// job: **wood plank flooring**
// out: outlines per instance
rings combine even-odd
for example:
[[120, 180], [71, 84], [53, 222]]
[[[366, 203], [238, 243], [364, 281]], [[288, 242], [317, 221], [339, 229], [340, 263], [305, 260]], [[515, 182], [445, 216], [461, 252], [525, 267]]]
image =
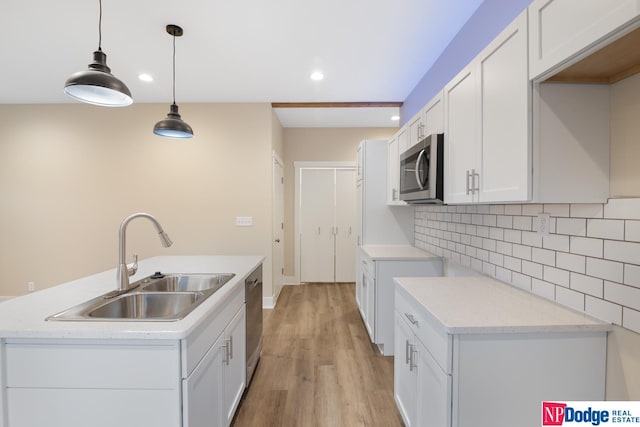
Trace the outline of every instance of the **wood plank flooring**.
[[265, 311], [262, 356], [249, 389], [241, 402], [232, 425], [236, 427], [255, 426], [332, 426], [403, 426], [393, 398], [393, 358], [381, 356], [370, 342], [357, 308], [352, 283], [342, 284], [328, 283], [284, 287], [274, 310]]

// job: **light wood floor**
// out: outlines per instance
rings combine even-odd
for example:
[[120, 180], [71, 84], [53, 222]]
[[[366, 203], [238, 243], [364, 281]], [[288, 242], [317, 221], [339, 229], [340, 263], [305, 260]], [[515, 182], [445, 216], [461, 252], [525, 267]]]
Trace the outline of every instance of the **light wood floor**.
[[240, 405], [233, 423], [233, 427], [256, 426], [331, 426], [403, 426], [393, 399], [393, 358], [381, 356], [371, 344], [357, 309], [353, 284], [331, 284], [284, 286], [274, 310], [265, 311], [263, 353], [250, 387]]

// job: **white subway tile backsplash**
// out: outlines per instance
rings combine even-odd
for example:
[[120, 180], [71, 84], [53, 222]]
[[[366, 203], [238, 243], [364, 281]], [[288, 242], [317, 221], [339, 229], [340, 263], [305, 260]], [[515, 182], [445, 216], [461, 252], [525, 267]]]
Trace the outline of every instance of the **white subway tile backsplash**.
[[570, 212], [570, 204], [544, 204], [544, 212], [549, 214], [554, 217], [568, 217]]
[[542, 235], [539, 234], [535, 232], [526, 231], [522, 231], [522, 244], [535, 247], [542, 247]]
[[503, 240], [510, 242], [519, 244], [522, 243], [522, 231], [518, 230], [514, 230], [506, 229], [504, 231], [504, 235]]
[[604, 240], [604, 258], [624, 262], [635, 264], [640, 264], [640, 243], [626, 242], [608, 240]]
[[580, 311], [584, 311], [585, 307], [585, 294], [569, 289], [562, 287], [556, 287], [556, 293], [555, 298], [558, 303], [565, 305]]
[[513, 219], [513, 228], [516, 229], [530, 231], [532, 230], [532, 219], [531, 217], [523, 216], [514, 216]]
[[602, 204], [572, 204], [570, 207], [570, 217], [595, 218], [602, 218], [603, 216], [604, 209]]
[[517, 258], [520, 258], [526, 260], [531, 260], [532, 258], [532, 248], [529, 246], [520, 245], [514, 244], [512, 247], [512, 255]]
[[540, 296], [551, 300], [555, 300], [555, 285], [541, 280], [536, 279], [532, 279], [532, 292]]
[[543, 205], [541, 204], [528, 204], [522, 206], [522, 215], [533, 216], [537, 216], [538, 214], [543, 212]]
[[513, 228], [513, 218], [514, 217], [510, 216], [499, 215], [498, 217], [497, 215], [497, 227], [506, 228], [508, 229]]
[[636, 310], [640, 310], [640, 289], [607, 281], [604, 284], [604, 299]]
[[623, 284], [634, 286], [640, 288], [640, 266], [629, 264], [624, 264], [624, 277]]
[[622, 325], [622, 307], [616, 304], [597, 298], [586, 296], [585, 299], [585, 312], [592, 316], [618, 325]]
[[624, 230], [625, 230], [624, 239], [628, 241], [640, 242], [640, 221], [631, 221], [627, 220], [629, 221], [624, 221], [625, 225]]
[[515, 272], [521, 272], [522, 270], [522, 262], [520, 259], [511, 257], [512, 256], [504, 256], [504, 265], [503, 263], [504, 268], [508, 269]]
[[[605, 204], [557, 204], [415, 206], [415, 246], [452, 260], [514, 286], [635, 331], [640, 332], [640, 198], [634, 199], [614, 199]], [[537, 233], [539, 212], [550, 213], [550, 235], [543, 236]]]
[[601, 298], [603, 297], [604, 282], [603, 279], [593, 277], [575, 273], [571, 273], [570, 278], [570, 288], [579, 292]]
[[586, 275], [622, 283], [623, 279], [623, 265], [622, 263], [594, 258], [587, 258], [586, 263]]
[[623, 308], [623, 319], [622, 326], [635, 332], [640, 333], [640, 311], [636, 311], [628, 308]]
[[586, 219], [576, 218], [557, 218], [556, 223], [556, 233], [559, 234], [581, 236], [586, 236]]
[[531, 276], [535, 278], [542, 279], [543, 275], [543, 265], [523, 260], [522, 263], [522, 273], [526, 275]]
[[551, 266], [555, 266], [555, 258], [556, 252], [552, 250], [543, 249], [537, 248], [532, 248], [532, 261]]
[[565, 287], [569, 288], [570, 278], [570, 274], [568, 271], [544, 265], [543, 270], [543, 279], [548, 282]]
[[514, 272], [512, 274], [512, 284], [517, 287], [528, 291], [531, 291], [531, 284], [532, 278], [529, 276], [522, 274]]
[[604, 218], [631, 219], [640, 220], [640, 199], [637, 198], [633, 199], [610, 199], [607, 204], [604, 205]]
[[603, 240], [599, 239], [591, 238], [586, 238], [574, 236], [570, 236], [570, 252], [576, 254], [587, 255], [585, 256], [602, 257], [603, 255]]
[[557, 252], [556, 257], [556, 266], [563, 269], [585, 274], [586, 269], [586, 260], [585, 256], [561, 252]]
[[505, 215], [522, 215], [522, 211], [523, 205], [505, 205]]
[[543, 248], [552, 250], [559, 251], [569, 252], [569, 246], [570, 248], [569, 240], [569, 236], [550, 234], [546, 236], [543, 236]]
[[587, 222], [587, 236], [596, 238], [620, 240], [624, 239], [624, 220], [596, 219], [589, 219]]

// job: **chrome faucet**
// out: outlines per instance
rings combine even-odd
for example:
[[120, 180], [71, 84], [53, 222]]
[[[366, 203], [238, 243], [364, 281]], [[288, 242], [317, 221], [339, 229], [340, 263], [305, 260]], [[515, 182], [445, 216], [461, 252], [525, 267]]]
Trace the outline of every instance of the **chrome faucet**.
[[137, 263], [138, 256], [134, 253], [134, 261], [132, 265], [127, 265], [125, 252], [126, 246], [126, 230], [128, 223], [134, 219], [139, 217], [146, 218], [152, 222], [158, 232], [163, 247], [169, 247], [173, 243], [169, 237], [164, 231], [158, 221], [151, 215], [147, 213], [135, 213], [125, 218], [122, 222], [119, 229], [119, 259], [117, 269], [117, 289], [114, 294], [122, 294], [130, 289], [129, 276], [136, 274], [138, 266]]

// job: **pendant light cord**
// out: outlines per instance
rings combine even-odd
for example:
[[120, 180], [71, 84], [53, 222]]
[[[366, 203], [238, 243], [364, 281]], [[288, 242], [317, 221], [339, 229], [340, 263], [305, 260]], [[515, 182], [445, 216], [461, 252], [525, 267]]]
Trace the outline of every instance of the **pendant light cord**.
[[173, 103], [175, 106], [175, 83], [176, 65], [175, 67], [176, 59], [176, 37], [174, 33], [173, 38], [173, 85], [172, 83], [173, 89]]
[[99, 0], [99, 36], [98, 51], [101, 51], [102, 27], [102, 0]]

